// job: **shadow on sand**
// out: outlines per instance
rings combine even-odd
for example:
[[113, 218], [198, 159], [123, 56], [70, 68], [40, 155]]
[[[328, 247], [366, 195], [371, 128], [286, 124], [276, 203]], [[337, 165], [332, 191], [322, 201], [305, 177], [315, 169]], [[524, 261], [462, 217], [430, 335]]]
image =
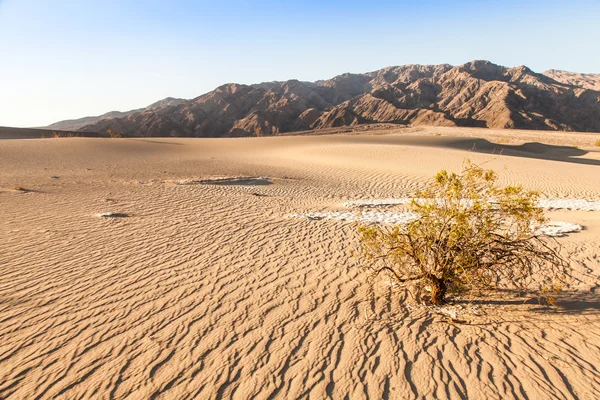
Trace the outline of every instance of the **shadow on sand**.
[[600, 160], [580, 158], [590, 152], [576, 147], [552, 145], [536, 142], [531, 142], [520, 145], [499, 144], [491, 142], [485, 139], [457, 139], [446, 143], [448, 147], [481, 153], [492, 154], [501, 154], [509, 156], [532, 158], [555, 161], [583, 164], [592, 165], [600, 165]]
[[140, 139], [138, 141], [155, 144], [166, 145], [172, 145], [181, 146], [184, 144], [182, 143], [174, 142], [158, 140]]
[[503, 299], [499, 298], [495, 299], [486, 298], [474, 299], [454, 299], [450, 304], [460, 304], [504, 306], [517, 306], [528, 305], [533, 306], [530, 311], [537, 312], [547, 312], [555, 314], [571, 314], [594, 313], [600, 313], [600, 295], [592, 292], [570, 292], [561, 294], [556, 298], [557, 302], [556, 306], [549, 306], [544, 304], [538, 299], [534, 297], [518, 297], [519, 293], [512, 291], [502, 291], [507, 293], [507, 298]]
[[445, 148], [489, 154], [501, 154], [507, 156], [521, 157], [555, 161], [592, 165], [600, 165], [600, 160], [580, 158], [593, 151], [585, 150], [576, 147], [553, 145], [536, 142], [531, 142], [520, 145], [516, 145], [495, 143], [483, 138], [445, 137], [401, 136], [365, 136], [361, 137], [357, 136], [352, 136], [345, 139], [357, 143], [383, 144]]

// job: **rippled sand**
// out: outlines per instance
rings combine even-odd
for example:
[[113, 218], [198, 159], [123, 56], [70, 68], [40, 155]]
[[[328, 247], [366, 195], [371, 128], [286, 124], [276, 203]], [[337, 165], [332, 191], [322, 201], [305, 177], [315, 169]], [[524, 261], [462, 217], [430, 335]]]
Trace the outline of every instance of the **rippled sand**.
[[[517, 131], [490, 132], [483, 141], [468, 138], [469, 134], [484, 137], [485, 131], [445, 130], [435, 137], [427, 130], [400, 136], [325, 136], [237, 139], [57, 139], [0, 141], [0, 374], [0, 399], [52, 398], [190, 398], [282, 399], [301, 398], [527, 398], [592, 399], [600, 397], [600, 211], [559, 210], [547, 212], [551, 219], [582, 225], [585, 230], [558, 239], [573, 255], [573, 289], [554, 311], [512, 295], [475, 300], [476, 311], [461, 316], [465, 323], [448, 323], [444, 316], [419, 307], [404, 307], [402, 290], [382, 281], [371, 287], [349, 251], [357, 244], [354, 222], [289, 218], [290, 214], [345, 211], [344, 201], [406, 197], [442, 167], [458, 170], [466, 157], [498, 171], [501, 181], [539, 190], [544, 198], [600, 200], [600, 151], [580, 145], [590, 136], [564, 135], [582, 148], [559, 144], [557, 133], [551, 136], [554, 145], [522, 145], [522, 141], [543, 140], [545, 132], [525, 132], [521, 143]], [[499, 156], [493, 142], [510, 135], [510, 143]]]

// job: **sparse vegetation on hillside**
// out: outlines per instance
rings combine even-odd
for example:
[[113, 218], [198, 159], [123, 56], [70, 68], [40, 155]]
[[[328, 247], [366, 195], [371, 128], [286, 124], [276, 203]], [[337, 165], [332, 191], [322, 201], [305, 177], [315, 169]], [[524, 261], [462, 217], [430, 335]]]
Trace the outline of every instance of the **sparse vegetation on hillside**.
[[544, 236], [537, 230], [546, 220], [541, 209], [537, 207], [538, 193], [526, 190], [519, 186], [499, 187], [494, 173], [468, 162], [460, 174], [441, 171], [427, 188], [415, 194], [410, 209], [420, 217], [406, 225], [387, 228], [375, 225], [359, 227], [362, 242], [361, 256], [374, 277], [384, 273], [401, 286], [414, 285], [420, 294], [425, 289], [431, 303], [437, 305], [445, 303], [447, 294], [503, 288], [522, 291], [533, 290], [552, 303], [552, 295], [565, 287], [565, 273], [568, 266], [550, 238]]

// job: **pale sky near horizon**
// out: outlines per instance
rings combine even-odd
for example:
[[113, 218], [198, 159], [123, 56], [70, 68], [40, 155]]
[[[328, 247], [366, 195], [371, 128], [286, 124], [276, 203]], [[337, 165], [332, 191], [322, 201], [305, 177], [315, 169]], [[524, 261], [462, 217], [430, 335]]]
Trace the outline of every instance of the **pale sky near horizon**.
[[260, 1], [223, 0], [219, 1], [165, 0], [0, 0], [0, 126], [30, 127], [47, 125], [56, 121], [143, 107], [165, 97], [193, 98], [228, 82], [247, 83], [292, 79], [311, 81], [330, 78], [345, 72], [367, 72], [391, 65], [447, 63], [457, 65], [476, 59], [486, 59], [505, 66], [526, 65], [538, 73], [551, 68], [600, 74], [600, 1], [596, 0], [514, 0], [496, 1], [490, 0], [332, 1], [320, 0]]

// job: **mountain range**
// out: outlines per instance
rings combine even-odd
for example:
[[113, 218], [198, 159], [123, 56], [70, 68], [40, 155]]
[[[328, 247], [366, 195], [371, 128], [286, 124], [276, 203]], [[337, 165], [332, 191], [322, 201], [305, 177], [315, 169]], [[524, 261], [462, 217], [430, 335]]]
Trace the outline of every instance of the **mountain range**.
[[581, 131], [600, 131], [600, 75], [574, 73], [555, 70], [537, 73], [524, 66], [510, 68], [497, 65], [487, 61], [473, 61], [459, 66], [447, 65], [410, 65], [390, 67], [363, 74], [346, 73], [327, 80], [308, 82], [293, 80], [281, 82], [267, 82], [253, 85], [225, 84], [212, 91], [190, 100], [167, 98], [145, 108], [124, 112], [111, 112], [100, 116], [57, 122], [47, 129], [74, 130], [85, 132], [105, 132], [109, 129], [128, 136], [226, 137], [278, 135], [289, 132], [376, 123]]

